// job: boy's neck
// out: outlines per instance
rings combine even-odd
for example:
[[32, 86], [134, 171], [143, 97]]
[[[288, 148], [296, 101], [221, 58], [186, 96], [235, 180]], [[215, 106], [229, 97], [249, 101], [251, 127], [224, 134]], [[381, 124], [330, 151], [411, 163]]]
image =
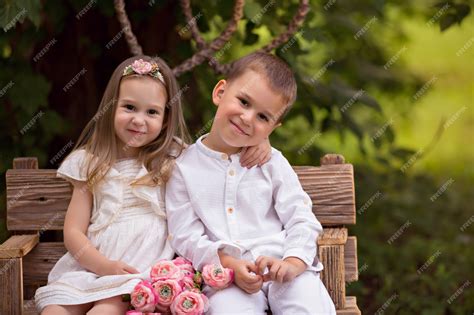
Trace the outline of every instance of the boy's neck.
[[210, 149], [218, 152], [225, 153], [230, 156], [230, 155], [238, 153], [243, 148], [239, 147], [233, 147], [226, 144], [217, 134], [212, 132], [212, 129], [211, 131], [202, 141], [203, 144]]

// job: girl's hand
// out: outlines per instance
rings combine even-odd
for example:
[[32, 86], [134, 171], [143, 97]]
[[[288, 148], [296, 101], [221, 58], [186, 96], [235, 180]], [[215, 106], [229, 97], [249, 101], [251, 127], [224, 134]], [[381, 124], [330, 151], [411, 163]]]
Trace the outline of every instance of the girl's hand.
[[271, 146], [268, 138], [261, 143], [257, 145], [250, 147], [244, 147], [241, 152], [241, 157], [240, 162], [242, 167], [250, 168], [256, 165], [260, 166], [264, 164], [270, 160], [271, 156]]
[[99, 276], [112, 275], [134, 274], [136, 274], [140, 273], [138, 270], [133, 267], [128, 265], [125, 263], [121, 261], [108, 260], [103, 267], [99, 269]]

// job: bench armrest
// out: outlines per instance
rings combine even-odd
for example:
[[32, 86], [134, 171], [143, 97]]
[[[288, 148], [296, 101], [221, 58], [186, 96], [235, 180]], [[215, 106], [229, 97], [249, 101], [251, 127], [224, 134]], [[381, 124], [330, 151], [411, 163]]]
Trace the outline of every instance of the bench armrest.
[[34, 234], [13, 235], [6, 241], [0, 245], [0, 259], [18, 258], [22, 258], [27, 254], [37, 245], [39, 241], [39, 237], [38, 233]]

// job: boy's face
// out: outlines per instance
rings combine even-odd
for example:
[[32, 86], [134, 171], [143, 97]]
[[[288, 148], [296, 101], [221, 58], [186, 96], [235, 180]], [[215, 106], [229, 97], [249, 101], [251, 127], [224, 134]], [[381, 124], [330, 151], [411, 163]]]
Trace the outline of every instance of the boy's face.
[[266, 78], [253, 70], [248, 70], [242, 75], [229, 82], [222, 80], [218, 82], [213, 91], [213, 102], [218, 108], [210, 134], [206, 143], [213, 149], [231, 154], [237, 152], [240, 148], [259, 144], [270, 135], [273, 130], [280, 125], [277, 121], [285, 109], [286, 105], [281, 95], [273, 90], [269, 85]]

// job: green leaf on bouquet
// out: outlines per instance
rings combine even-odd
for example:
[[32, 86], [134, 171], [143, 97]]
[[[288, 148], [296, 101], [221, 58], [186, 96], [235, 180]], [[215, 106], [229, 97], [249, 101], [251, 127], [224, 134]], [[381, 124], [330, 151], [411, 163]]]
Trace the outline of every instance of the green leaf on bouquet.
[[122, 294], [122, 302], [130, 302], [131, 300], [131, 295], [129, 294]]

